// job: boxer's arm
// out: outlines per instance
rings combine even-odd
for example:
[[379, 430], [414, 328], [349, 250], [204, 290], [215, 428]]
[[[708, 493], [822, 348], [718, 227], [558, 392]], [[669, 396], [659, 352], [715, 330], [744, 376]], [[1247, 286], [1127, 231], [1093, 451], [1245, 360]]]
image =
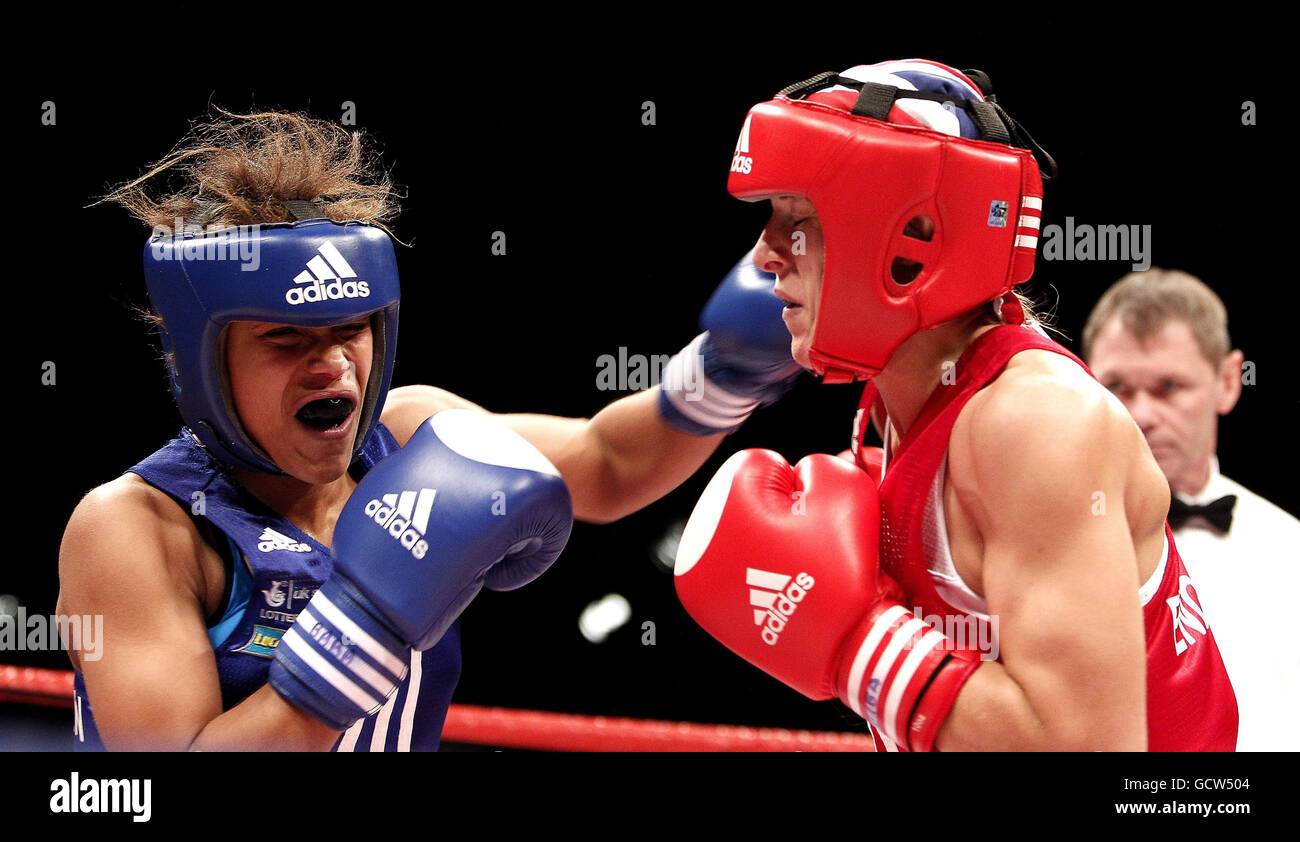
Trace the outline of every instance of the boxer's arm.
[[[751, 252], [740, 259], [714, 291], [700, 318], [701, 333], [667, 363], [659, 386], [614, 402], [589, 420], [520, 414], [500, 418], [545, 454], [561, 473], [571, 492], [575, 518], [593, 522], [607, 522], [623, 517], [664, 496], [696, 471], [717, 448], [725, 434], [738, 428], [758, 406], [774, 402], [792, 385], [802, 369], [790, 356], [790, 337], [782, 319], [783, 303], [772, 292], [775, 276], [758, 271]], [[431, 386], [392, 390], [382, 419], [401, 443], [433, 412], [453, 406], [478, 408]]]
[[67, 526], [60, 551], [59, 613], [103, 616], [103, 635], [96, 652], [69, 653], [82, 673], [97, 727], [109, 750], [232, 750], [247, 749], [328, 750], [339, 734], [286, 702], [268, 684], [224, 714], [214, 652], [205, 628], [203, 579], [194, 542], [197, 537], [184, 512], [166, 496], [126, 477], [95, 490], [78, 505]]
[[703, 436], [684, 433], [665, 422], [659, 412], [659, 386], [612, 402], [590, 419], [571, 419], [537, 415], [507, 415], [500, 418], [543, 452], [554, 463], [569, 486], [574, 500], [575, 517], [589, 522], [606, 523], [631, 514], [669, 493], [697, 471], [724, 440], [726, 433]]
[[1133, 427], [1098, 396], [1048, 383], [1027, 381], [991, 394], [960, 435], [955, 428], [950, 450], [951, 480], [964, 512], [970, 516], [983, 542], [982, 589], [998, 631], [999, 662], [985, 661], [965, 684], [935, 743], [942, 750], [1146, 750], [1145, 649], [1134, 542], [1125, 508], [1127, 482], [1136, 451]]
[[386, 425], [400, 444], [404, 445], [422, 423], [435, 413], [443, 410], [456, 408], [487, 412], [484, 408], [447, 390], [427, 385], [411, 385], [393, 388], [389, 391], [380, 420]]
[[[726, 435], [698, 436], [681, 432], [664, 421], [659, 409], [658, 387], [614, 401], [590, 419], [527, 414], [503, 414], [496, 417], [539, 449], [556, 467], [570, 489], [576, 519], [597, 523], [610, 522], [636, 511], [672, 491], [699, 468], [716, 449]], [[391, 390], [382, 419], [402, 444], [428, 416], [447, 408], [483, 409], [446, 391], [427, 386], [409, 386]]]

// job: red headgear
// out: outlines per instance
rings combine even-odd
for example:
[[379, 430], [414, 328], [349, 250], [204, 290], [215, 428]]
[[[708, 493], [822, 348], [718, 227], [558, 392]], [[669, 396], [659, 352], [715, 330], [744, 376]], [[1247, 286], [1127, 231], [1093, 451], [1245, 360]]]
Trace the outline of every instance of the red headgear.
[[[1055, 169], [1050, 157], [998, 106], [983, 73], [968, 71], [982, 83], [939, 63], [911, 60], [855, 67], [841, 75], [825, 73], [779, 92], [773, 100], [754, 106], [744, 122], [727, 186], [735, 197], [753, 201], [786, 194], [808, 197], [820, 217], [825, 243], [823, 283], [810, 357], [815, 371], [831, 383], [875, 375], [906, 337], [951, 319], [981, 303], [997, 300], [1032, 275], [1041, 212], [1042, 180], [1031, 148], [1042, 154], [1050, 171]], [[927, 217], [934, 222], [933, 235], [926, 241], [904, 231], [914, 217]], [[1014, 319], [1019, 307], [1009, 306], [1003, 309]]]

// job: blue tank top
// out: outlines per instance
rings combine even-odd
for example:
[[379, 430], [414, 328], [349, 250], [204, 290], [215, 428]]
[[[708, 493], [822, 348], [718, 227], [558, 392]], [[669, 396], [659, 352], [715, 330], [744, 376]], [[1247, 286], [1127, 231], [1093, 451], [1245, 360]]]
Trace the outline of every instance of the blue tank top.
[[[267, 682], [276, 645], [332, 569], [331, 551], [249, 493], [185, 428], [174, 440], [129, 470], [172, 497], [193, 516], [201, 532], [228, 561], [224, 609], [208, 630], [217, 663], [224, 710], [229, 710]], [[461, 667], [458, 621], [433, 649], [413, 653], [410, 672], [380, 711], [360, 720], [340, 736], [335, 751], [435, 751]], [[81, 673], [74, 674], [74, 749], [104, 751]], [[400, 447], [386, 427], [378, 423], [349, 469], [358, 480], [373, 466]]]

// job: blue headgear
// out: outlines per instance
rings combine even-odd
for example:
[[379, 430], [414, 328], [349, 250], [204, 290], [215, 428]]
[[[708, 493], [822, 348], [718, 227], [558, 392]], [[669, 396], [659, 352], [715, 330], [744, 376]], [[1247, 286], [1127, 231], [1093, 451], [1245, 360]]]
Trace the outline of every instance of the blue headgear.
[[144, 269], [150, 300], [165, 324], [163, 347], [173, 358], [168, 370], [172, 391], [186, 425], [217, 458], [236, 466], [265, 473], [284, 474], [248, 434], [237, 417], [225, 364], [224, 341], [226, 326], [233, 321], [263, 321], [315, 328], [372, 317], [374, 356], [359, 423], [356, 447], [358, 453], [379, 418], [390, 383], [395, 359], [400, 288], [393, 245], [384, 230], [359, 222], [337, 223], [323, 218], [297, 222], [206, 231], [187, 231], [151, 237], [145, 248]]

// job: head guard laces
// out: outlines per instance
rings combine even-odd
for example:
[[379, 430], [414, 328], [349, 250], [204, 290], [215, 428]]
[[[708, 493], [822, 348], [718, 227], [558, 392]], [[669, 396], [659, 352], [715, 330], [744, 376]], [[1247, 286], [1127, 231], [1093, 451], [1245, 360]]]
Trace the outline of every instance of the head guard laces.
[[144, 249], [144, 270], [151, 303], [164, 322], [163, 349], [171, 354], [170, 385], [184, 422], [213, 455], [230, 465], [264, 473], [284, 474], [261, 445], [248, 434], [236, 413], [224, 351], [225, 331], [232, 321], [257, 321], [318, 328], [371, 318], [374, 356], [361, 407], [354, 457], [378, 422], [391, 381], [395, 357], [400, 289], [394, 250], [388, 234], [376, 227], [358, 222], [338, 223], [303, 212], [308, 203], [294, 203], [291, 209], [300, 222], [205, 231], [189, 229], [151, 238]]
[[[1056, 163], [997, 103], [986, 75], [973, 70], [964, 74], [935, 62], [908, 59], [852, 68], [843, 74], [825, 73], [782, 90], [770, 101], [754, 106], [746, 117], [732, 163], [728, 190], [738, 198], [754, 201], [785, 195], [804, 196], [815, 205], [826, 243], [822, 287], [810, 355], [814, 370], [830, 383], [866, 378], [880, 372], [898, 346], [913, 333], [941, 324], [982, 303], [998, 300], [1032, 275], [1042, 207], [1042, 185], [1037, 154], [1051, 177]], [[920, 217], [933, 222], [932, 234], [924, 236], [929, 226], [908, 223]]]

